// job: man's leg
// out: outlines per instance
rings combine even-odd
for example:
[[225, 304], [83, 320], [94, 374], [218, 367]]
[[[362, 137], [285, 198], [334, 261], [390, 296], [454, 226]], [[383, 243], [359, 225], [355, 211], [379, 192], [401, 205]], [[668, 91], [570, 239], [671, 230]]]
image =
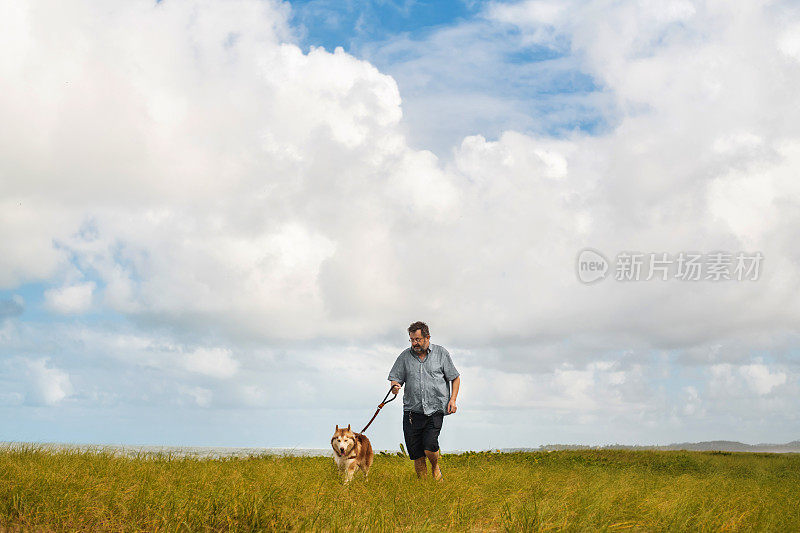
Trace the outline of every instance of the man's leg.
[[[442, 478], [441, 470], [440, 470], [438, 462], [440, 457], [440, 452], [437, 450], [436, 452], [432, 452], [428, 450], [424, 450], [426, 455], [431, 464], [431, 469], [434, 479], [438, 480]], [[423, 462], [424, 464], [424, 457]]]
[[425, 457], [424, 456], [414, 460], [414, 465], [418, 478], [423, 478], [427, 476], [427, 466]]
[[428, 421], [423, 438], [424, 444], [424, 451], [425, 455], [431, 464], [431, 472], [435, 480], [442, 479], [441, 471], [439, 466], [440, 450], [438, 439], [443, 423], [443, 413], [434, 413]]
[[424, 418], [420, 415], [404, 412], [403, 419], [403, 427], [407, 450], [408, 453], [414, 462], [414, 467], [417, 474], [418, 478], [426, 477], [427, 473], [426, 456], [425, 458], [423, 440]]

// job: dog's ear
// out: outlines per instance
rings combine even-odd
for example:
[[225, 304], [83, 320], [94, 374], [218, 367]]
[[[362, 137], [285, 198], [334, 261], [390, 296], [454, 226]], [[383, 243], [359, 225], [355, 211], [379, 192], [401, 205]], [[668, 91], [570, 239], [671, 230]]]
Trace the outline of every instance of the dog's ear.
[[339, 430], [338, 423], [336, 426], [336, 431], [338, 431]]
[[350, 424], [348, 424], [348, 426], [347, 430], [350, 431], [351, 429]]

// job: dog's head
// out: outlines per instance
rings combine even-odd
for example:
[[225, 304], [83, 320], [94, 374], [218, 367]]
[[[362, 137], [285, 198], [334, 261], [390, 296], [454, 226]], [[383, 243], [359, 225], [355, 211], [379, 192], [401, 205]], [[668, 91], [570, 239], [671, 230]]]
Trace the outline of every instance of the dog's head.
[[354, 432], [352, 432], [349, 425], [345, 428], [341, 428], [337, 425], [331, 441], [331, 445], [335, 453], [340, 456], [349, 454], [352, 450], [356, 443], [356, 436]]

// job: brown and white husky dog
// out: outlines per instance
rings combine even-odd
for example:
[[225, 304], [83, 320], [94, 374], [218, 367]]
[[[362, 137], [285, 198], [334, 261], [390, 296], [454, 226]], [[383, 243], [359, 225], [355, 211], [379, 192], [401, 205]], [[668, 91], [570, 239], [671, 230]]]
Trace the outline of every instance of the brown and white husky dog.
[[364, 473], [367, 479], [369, 470], [373, 460], [374, 455], [370, 441], [365, 435], [352, 432], [349, 425], [345, 428], [341, 428], [337, 425], [331, 441], [331, 445], [334, 453], [334, 461], [338, 467], [339, 471], [344, 473], [344, 483], [348, 483], [353, 477], [359, 467]]

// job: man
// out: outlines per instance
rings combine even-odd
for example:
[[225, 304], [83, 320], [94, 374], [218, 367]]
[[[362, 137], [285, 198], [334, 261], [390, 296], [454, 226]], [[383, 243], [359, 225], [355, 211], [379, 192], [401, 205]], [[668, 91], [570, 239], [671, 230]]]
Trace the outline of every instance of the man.
[[[427, 473], [426, 456], [431, 464], [431, 472], [435, 480], [440, 480], [442, 476], [439, 464], [439, 448], [438, 437], [441, 430], [444, 416], [456, 412], [456, 400], [460, 385], [460, 377], [447, 350], [441, 346], [430, 343], [429, 327], [423, 322], [414, 322], [408, 329], [411, 346], [400, 354], [391, 369], [388, 378], [392, 384], [392, 391], [396, 394], [405, 383], [403, 428], [407, 451], [414, 464], [418, 477], [425, 477]], [[452, 382], [452, 394], [450, 390], [450, 382]]]

